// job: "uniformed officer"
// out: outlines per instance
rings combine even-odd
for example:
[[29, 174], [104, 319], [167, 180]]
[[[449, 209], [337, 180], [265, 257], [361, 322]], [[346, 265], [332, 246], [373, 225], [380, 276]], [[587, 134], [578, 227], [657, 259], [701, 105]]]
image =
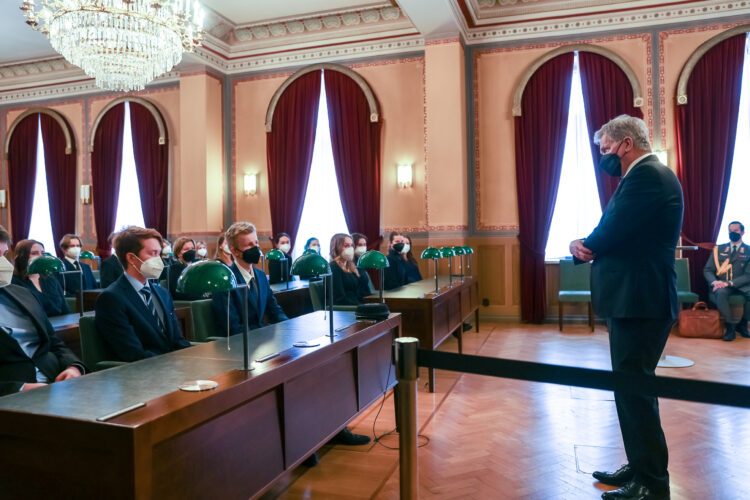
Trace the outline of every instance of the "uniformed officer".
[[[725, 321], [726, 330], [722, 340], [727, 341], [733, 341], [737, 330], [742, 337], [750, 338], [747, 327], [748, 317], [750, 317], [750, 269], [748, 265], [750, 261], [750, 246], [741, 242], [744, 234], [744, 225], [736, 220], [728, 225], [730, 242], [715, 246], [712, 255], [708, 260], [704, 268], [704, 276], [711, 288], [710, 297], [711, 301], [715, 303]], [[729, 301], [730, 295], [743, 295], [746, 299], [743, 316], [739, 323], [732, 323]]]

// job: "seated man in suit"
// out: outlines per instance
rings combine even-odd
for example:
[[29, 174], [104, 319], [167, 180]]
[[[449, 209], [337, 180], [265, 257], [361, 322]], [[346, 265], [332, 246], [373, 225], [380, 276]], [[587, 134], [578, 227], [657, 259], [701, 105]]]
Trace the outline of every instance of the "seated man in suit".
[[33, 389], [47, 384], [81, 376], [85, 371], [85, 367], [57, 336], [41, 306], [28, 290], [22, 287], [10, 284], [13, 274], [13, 266], [4, 255], [10, 239], [5, 240], [6, 231], [0, 225], [0, 396]]
[[160, 257], [162, 237], [156, 230], [131, 226], [118, 233], [115, 242], [115, 250], [119, 261], [125, 264], [124, 274], [101, 294], [96, 303], [96, 326], [99, 333], [119, 360], [134, 361], [191, 346], [189, 342], [183, 337], [169, 293], [156, 283], [149, 283], [148, 279], [157, 279], [162, 272], [163, 263]]
[[[269, 284], [268, 279], [264, 272], [252, 265], [258, 263], [261, 255], [257, 234], [254, 225], [246, 222], [236, 222], [226, 230], [226, 242], [235, 259], [231, 267], [239, 285], [248, 283], [248, 322], [250, 330], [265, 326], [264, 315], [272, 323], [284, 321], [288, 319], [281, 307], [277, 303]], [[230, 292], [214, 293], [212, 306], [220, 333], [227, 332], [227, 298], [226, 293], [232, 293], [229, 305], [229, 330], [231, 334], [241, 333], [243, 329], [242, 316], [243, 312], [242, 301], [243, 294], [242, 290], [234, 290]]]
[[79, 262], [79, 258], [82, 248], [82, 244], [80, 239], [77, 235], [71, 234], [65, 234], [59, 243], [64, 255], [63, 263], [65, 267], [65, 271], [82, 271], [82, 280], [80, 275], [76, 273], [64, 274], [60, 274], [60, 280], [66, 296], [75, 296], [79, 293], [81, 282], [82, 281], [84, 290], [91, 290], [98, 287], [90, 266], [85, 263]]
[[[111, 256], [101, 262], [100, 275], [100, 282], [101, 288], [107, 288], [124, 274], [123, 268], [114, 252]], [[111, 249], [113, 246], [113, 242], [116, 237], [117, 233], [112, 233], [108, 238], [108, 242]]]
[[[717, 307], [725, 321], [726, 330], [722, 340], [727, 341], [733, 341], [737, 330], [742, 337], [750, 338], [747, 326], [750, 315], [750, 266], [750, 246], [743, 243], [744, 225], [736, 220], [728, 225], [730, 242], [725, 244], [717, 245], [704, 267], [704, 276], [708, 283], [710, 291], [710, 299]], [[744, 313], [740, 321], [735, 324], [730, 311], [729, 295], [744, 295], [746, 299]]]

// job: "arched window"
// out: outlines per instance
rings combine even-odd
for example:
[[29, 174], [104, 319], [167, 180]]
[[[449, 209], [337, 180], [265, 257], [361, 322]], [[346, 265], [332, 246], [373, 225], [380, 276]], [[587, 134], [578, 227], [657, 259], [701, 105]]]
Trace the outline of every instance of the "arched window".
[[59, 252], [56, 244], [66, 233], [75, 232], [76, 198], [76, 158], [72, 132], [64, 118], [54, 110], [43, 108], [32, 108], [18, 116], [10, 127], [6, 147], [9, 169], [9, 191], [11, 218], [11, 231], [16, 241], [30, 237], [42, 241], [49, 252]]
[[141, 227], [145, 226], [143, 214], [141, 207], [141, 193], [134, 159], [130, 107], [130, 102], [124, 102], [123, 144], [119, 188], [114, 230], [118, 231], [126, 227], [133, 225]]

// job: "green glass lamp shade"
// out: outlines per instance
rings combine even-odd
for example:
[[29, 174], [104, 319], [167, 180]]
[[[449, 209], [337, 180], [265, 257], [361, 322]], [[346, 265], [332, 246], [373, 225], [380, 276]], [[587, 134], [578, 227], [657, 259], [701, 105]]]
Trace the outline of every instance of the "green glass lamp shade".
[[442, 247], [440, 250], [442, 257], [447, 258], [455, 256], [455, 253], [451, 247]]
[[265, 258], [269, 261], [283, 260], [285, 257], [284, 253], [277, 249], [273, 249], [266, 254]]
[[463, 247], [466, 255], [473, 254], [474, 252], [472, 248], [468, 246], [465, 246]]
[[362, 255], [357, 262], [357, 267], [365, 269], [383, 269], [389, 267], [389, 263], [387, 257], [380, 252], [375, 250], [371, 250]]
[[421, 255], [421, 259], [437, 259], [442, 257], [441, 251], [436, 248], [432, 247], [428, 247], [423, 251]]
[[230, 268], [222, 263], [211, 260], [203, 260], [191, 264], [182, 271], [177, 283], [176, 290], [186, 296], [207, 298], [218, 292], [231, 290], [237, 286], [236, 278]]
[[80, 254], [79, 258], [84, 259], [95, 259], [95, 255], [90, 251], [84, 251]]
[[292, 266], [291, 274], [305, 276], [319, 276], [331, 273], [329, 263], [321, 256], [316, 253], [312, 254], [304, 254], [295, 260]]
[[43, 254], [45, 256], [53, 256], [53, 254], [47, 251], [44, 251]]
[[318, 254], [319, 253], [314, 250], [309, 248], [305, 250], [304, 251], [302, 255]]
[[453, 248], [454, 254], [457, 256], [465, 255], [466, 253], [463, 246], [456, 246], [454, 247]]
[[49, 275], [55, 273], [64, 271], [64, 266], [61, 260], [56, 257], [49, 255], [44, 255], [35, 259], [34, 259], [28, 267], [28, 274], [34, 274]]

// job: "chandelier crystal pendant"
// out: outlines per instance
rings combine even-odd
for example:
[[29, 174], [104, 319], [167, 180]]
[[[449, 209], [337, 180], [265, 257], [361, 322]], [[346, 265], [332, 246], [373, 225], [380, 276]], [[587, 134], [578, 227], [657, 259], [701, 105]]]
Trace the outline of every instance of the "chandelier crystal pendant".
[[97, 87], [108, 90], [121, 91], [141, 90], [156, 77], [169, 71], [181, 61], [183, 52], [191, 52], [202, 43], [204, 11], [197, 1], [191, 4], [191, 0], [43, 0], [39, 11], [34, 0], [24, 0], [20, 8], [24, 13], [27, 25], [47, 35], [53, 48], [71, 63], [79, 67], [88, 75], [95, 78]]

